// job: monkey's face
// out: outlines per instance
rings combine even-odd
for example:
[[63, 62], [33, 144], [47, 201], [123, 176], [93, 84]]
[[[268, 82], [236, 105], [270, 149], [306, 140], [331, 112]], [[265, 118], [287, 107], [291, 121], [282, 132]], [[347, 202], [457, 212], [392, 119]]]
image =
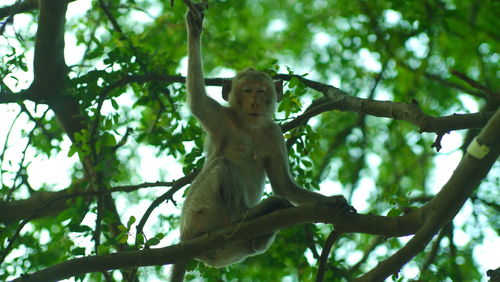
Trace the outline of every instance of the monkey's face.
[[250, 125], [258, 125], [270, 120], [271, 120], [275, 109], [276, 99], [276, 95], [274, 87], [268, 79], [254, 78], [252, 79], [244, 79], [238, 80], [238, 82], [235, 86], [230, 96], [230, 104], [231, 106], [241, 118], [244, 122]]

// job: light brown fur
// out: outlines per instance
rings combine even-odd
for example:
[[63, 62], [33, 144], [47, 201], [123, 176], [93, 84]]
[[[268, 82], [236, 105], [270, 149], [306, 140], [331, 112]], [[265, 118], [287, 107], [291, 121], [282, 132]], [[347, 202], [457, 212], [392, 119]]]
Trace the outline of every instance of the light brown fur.
[[[281, 129], [273, 120], [278, 94], [273, 81], [269, 75], [252, 69], [247, 69], [237, 74], [233, 79], [228, 99], [230, 107], [225, 107], [206, 95], [201, 59], [200, 44], [203, 10], [200, 5], [198, 11], [189, 11], [186, 17], [188, 29], [188, 53], [187, 100], [192, 113], [200, 122], [207, 135], [206, 146], [206, 162], [199, 175], [191, 186], [183, 206], [181, 216], [181, 242], [234, 223], [241, 219], [251, 209], [255, 217], [290, 205], [284, 198], [296, 205], [321, 202], [337, 205], [346, 205], [345, 199], [341, 196], [328, 197], [299, 187], [293, 180], [289, 168], [287, 151]], [[269, 234], [248, 241], [227, 246], [196, 258], [209, 265], [219, 267], [240, 261], [249, 256], [264, 252], [272, 242], [275, 234]], [[274, 194], [278, 196], [261, 201], [266, 175], [270, 181]], [[177, 273], [175, 277], [183, 277]]]

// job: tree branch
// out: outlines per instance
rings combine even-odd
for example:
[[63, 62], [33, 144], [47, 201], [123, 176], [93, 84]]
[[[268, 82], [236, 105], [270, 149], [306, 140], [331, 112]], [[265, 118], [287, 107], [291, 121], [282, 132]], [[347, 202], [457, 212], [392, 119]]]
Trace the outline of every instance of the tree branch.
[[[102, 191], [82, 191], [78, 186], [80, 182], [75, 182], [68, 188], [57, 192], [45, 191], [36, 192], [28, 199], [6, 202], [0, 201], [0, 210], [3, 210], [0, 214], [0, 223], [8, 224], [28, 218], [33, 219], [39, 218], [56, 214], [67, 208], [71, 203], [63, 201], [80, 197], [86, 197], [103, 195], [118, 192], [130, 192], [145, 188], [157, 187], [166, 186], [164, 187], [184, 186], [192, 180], [192, 173], [174, 181], [164, 182], [159, 181], [151, 183], [148, 182], [137, 185], [118, 186]], [[169, 192], [173, 194], [181, 188], [174, 190], [170, 189]]]
[[25, 100], [33, 100], [33, 96], [32, 91], [28, 90], [24, 90], [19, 92], [20, 93], [8, 93], [8, 91], [4, 91], [0, 92], [0, 104], [15, 103], [19, 103]]
[[183, 243], [161, 248], [84, 257], [70, 260], [34, 273], [24, 275], [13, 281], [50, 281], [59, 280], [86, 273], [140, 266], [146, 266], [170, 264], [185, 260], [220, 247], [249, 239], [281, 229], [304, 223], [315, 222], [330, 223], [347, 232], [357, 232], [382, 235], [391, 237], [412, 234], [416, 231], [422, 222], [418, 214], [407, 215], [400, 217], [387, 217], [370, 215], [354, 214], [339, 216], [335, 207], [324, 205], [310, 205], [279, 210], [264, 216], [215, 231]]
[[[165, 201], [172, 198], [175, 192], [176, 192], [186, 185], [192, 182], [195, 178], [198, 175], [199, 171], [194, 171], [189, 174], [178, 180], [172, 185], [172, 189], [166, 192], [162, 195], [154, 200], [150, 205], [146, 211], [137, 225], [136, 230], [136, 234], [140, 234], [143, 232], [143, 228], [152, 212], [153, 212], [155, 208]], [[136, 247], [138, 247], [138, 242], [136, 242]]]
[[60, 96], [64, 93], [67, 75], [67, 68], [64, 57], [64, 50], [65, 44], [64, 39], [65, 29], [65, 15], [68, 3], [64, 0], [40, 0], [40, 10], [38, 20], [38, 27], [36, 35], [34, 59], [33, 65], [34, 67], [34, 80], [31, 88], [37, 90], [37, 95], [42, 99], [48, 99], [52, 96]]
[[[26, 0], [21, 2], [19, 1], [9, 6], [5, 6], [0, 8], [0, 19], [3, 19], [7, 17], [11, 18], [15, 15], [20, 13], [24, 13], [35, 9], [38, 7], [38, 1], [36, 0]], [[6, 23], [10, 20], [8, 19], [4, 22]], [[0, 34], [2, 34], [1, 31]]]
[[99, 5], [110, 22], [113, 28], [120, 36], [120, 40], [126, 41], [137, 61], [144, 71], [146, 71], [146, 67], [143, 62], [136, 47], [130, 39], [125, 34], [118, 23], [116, 18], [114, 17], [109, 8], [106, 4], [104, 0], [98, 0], [99, 4]]
[[[27, 0], [23, 1], [19, 1], [9, 6], [5, 6], [0, 8], [0, 19], [2, 19], [6, 17], [12, 17], [18, 14], [23, 13], [24, 13], [37, 9], [39, 5], [38, 4], [39, 0]], [[76, 0], [68, 0], [65, 2], [69, 3], [74, 1]]]
[[470, 85], [471, 86], [487, 94], [488, 98], [496, 100], [496, 101], [500, 101], [500, 93], [494, 91], [485, 86], [478, 82], [470, 78], [466, 75], [454, 69], [451, 73], [460, 79], [464, 81]]
[[363, 255], [361, 259], [353, 265], [350, 269], [350, 273], [354, 273], [360, 269], [363, 264], [364, 264], [370, 255], [378, 246], [384, 242], [386, 238], [383, 236], [376, 236], [376, 237], [372, 239], [367, 248], [363, 250]]
[[306, 79], [300, 76], [284, 75], [278, 75], [277, 77], [288, 80], [293, 77], [297, 77], [307, 86], [324, 94], [330, 101], [322, 105], [323, 111], [330, 110], [337, 110], [353, 112], [380, 117], [385, 117], [409, 122], [419, 127], [421, 132], [445, 133], [454, 130], [474, 128], [482, 128], [493, 114], [494, 112], [469, 114], [455, 114], [443, 117], [435, 117], [427, 115], [423, 113], [416, 102], [410, 104], [398, 102], [373, 100], [350, 96], [342, 90], [332, 86]]
[[[420, 269], [420, 273], [422, 273], [426, 271], [428, 271], [428, 267], [432, 264], [437, 256], [440, 249], [440, 246], [443, 239], [452, 227], [450, 223], [448, 225], [444, 227], [440, 230], [438, 235], [436, 239], [434, 241], [432, 245], [431, 249], [428, 254], [427, 254], [423, 264], [421, 265]], [[452, 242], [450, 242], [451, 246]]]
[[317, 272], [315, 281], [317, 282], [321, 282], [324, 280], [324, 276], [326, 271], [326, 267], [328, 262], [328, 258], [331, 250], [336, 241], [340, 238], [343, 233], [343, 232], [339, 231], [335, 229], [330, 233], [325, 242], [324, 245], [319, 261], [318, 272]]
[[[404, 103], [388, 101], [381, 101], [370, 99], [365, 99], [351, 96], [339, 89], [329, 85], [307, 79], [299, 75], [278, 74], [274, 78], [288, 81], [294, 77], [298, 78], [307, 86], [312, 89], [322, 92], [325, 96], [322, 100], [298, 117], [282, 126], [283, 131], [287, 131], [305, 123], [312, 117], [324, 112], [329, 111], [338, 110], [358, 113], [380, 117], [385, 117], [409, 122], [419, 127], [421, 132], [431, 132], [440, 134], [449, 132], [455, 130], [475, 128], [482, 128], [493, 114], [492, 112], [467, 114], [457, 114], [441, 117], [435, 117], [427, 115], [421, 111], [417, 103]], [[169, 83], [185, 83], [185, 77], [176, 75], [152, 74], [144, 75], [127, 75], [123, 77], [103, 90], [104, 96], [115, 88], [124, 86], [131, 83], [145, 83], [151, 81], [155, 81]], [[205, 82], [207, 86], [221, 86], [227, 78], [206, 78]]]
[[488, 173], [492, 166], [496, 161], [500, 153], [500, 109], [498, 109], [494, 115], [489, 121], [477, 138], [477, 143], [487, 147], [489, 151], [486, 156], [482, 156], [476, 153], [474, 149], [469, 150], [464, 156], [451, 177], [438, 194], [423, 207], [425, 220], [423, 225], [411, 240], [402, 248], [385, 261], [381, 262], [373, 269], [356, 280], [357, 281], [381, 281], [389, 276], [398, 272], [401, 268], [404, 265], [417, 254], [423, 250], [440, 228], [451, 221], [472, 193], [479, 185], [481, 181]]

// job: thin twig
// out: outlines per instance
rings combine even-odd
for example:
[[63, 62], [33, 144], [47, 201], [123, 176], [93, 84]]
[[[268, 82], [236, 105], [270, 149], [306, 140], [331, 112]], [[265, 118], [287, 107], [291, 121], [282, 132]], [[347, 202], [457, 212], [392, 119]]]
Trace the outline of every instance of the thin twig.
[[335, 242], [342, 236], [343, 232], [341, 232], [336, 229], [334, 229], [329, 235], [326, 240], [320, 257], [317, 275], [316, 276], [316, 282], [322, 282], [324, 278], [329, 255], [332, 248]]
[[10, 137], [10, 135], [17, 120], [20, 116], [22, 113], [22, 111], [19, 111], [19, 112], [13, 120], [7, 132], [6, 136], [5, 141], [2, 152], [0, 152], [0, 185], [3, 185], [3, 181], [2, 177], [3, 175], [3, 171], [2, 169], [3, 165], [2, 165], [6, 154], [5, 154], [7, 149]]
[[[162, 195], [154, 200], [150, 205], [142, 217], [138, 224], [136, 228], [136, 235], [142, 234], [143, 228], [154, 209], [166, 200], [171, 199], [172, 201], [173, 194], [186, 185], [192, 182], [197, 175], [198, 175], [199, 171], [194, 171], [189, 174], [178, 180], [176, 182], [169, 191], [166, 192]], [[136, 239], [136, 248], [138, 248], [138, 242]]]
[[464, 81], [472, 87], [482, 91], [482, 92], [486, 93], [489, 97], [489, 98], [493, 98], [500, 101], [500, 93], [498, 93], [478, 82], [477, 81], [470, 78], [466, 75], [456, 70], [452, 70], [452, 74], [460, 79]]

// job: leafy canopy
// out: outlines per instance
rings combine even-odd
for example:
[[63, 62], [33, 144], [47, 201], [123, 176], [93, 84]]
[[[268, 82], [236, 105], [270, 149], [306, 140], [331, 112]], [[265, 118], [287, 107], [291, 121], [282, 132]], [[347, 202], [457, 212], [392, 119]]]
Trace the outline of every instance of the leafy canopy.
[[[0, 9], [1, 28], [0, 101], [1, 137], [0, 206], [5, 212], [0, 218], [0, 280], [12, 279], [78, 257], [170, 245], [176, 242], [179, 205], [186, 190], [180, 190], [203, 164], [203, 131], [185, 107], [184, 69], [186, 56], [185, 5], [180, 1], [152, 0], [70, 1], [64, 27], [55, 20], [64, 1], [29, 1], [7, 1]], [[292, 172], [299, 185], [328, 194], [343, 193], [361, 213], [394, 216], [427, 203], [444, 185], [467, 145], [498, 107], [499, 33], [496, 27], [500, 6], [498, 1], [382, 1], [316, 0], [286, 1], [241, 0], [237, 1], [210, 1], [203, 33], [204, 66], [208, 85], [221, 86], [217, 78], [228, 77], [249, 65], [286, 79], [286, 92], [275, 119], [285, 128]], [[478, 281], [492, 265], [476, 253], [488, 239], [498, 243], [500, 176], [497, 163], [456, 220], [444, 226], [430, 245], [405, 266], [396, 280]], [[208, 281], [278, 281], [286, 277], [300, 281], [311, 281], [317, 272], [318, 257], [331, 226], [307, 224], [281, 230], [270, 251], [230, 267], [215, 269], [191, 262], [188, 278], [202, 277]], [[363, 274], [404, 246], [408, 240], [355, 233], [342, 237], [330, 255], [325, 281], [351, 280]], [[399, 104], [390, 104], [395, 110], [382, 109], [378, 115], [366, 109], [374, 99], [416, 105], [426, 115], [441, 117], [457, 113], [485, 112], [481, 126], [465, 126], [458, 130], [427, 130], [425, 126], [402, 117]], [[144, 281], [168, 276], [165, 265], [151, 267], [75, 276], [80, 280], [131, 279], [135, 275]], [[302, 77], [341, 89], [351, 97], [367, 98], [358, 109], [334, 106]], [[70, 169], [52, 168], [52, 161], [65, 162]], [[58, 169], [56, 178], [43, 177], [45, 170]], [[210, 87], [210, 93], [218, 99], [220, 87]], [[301, 115], [308, 109], [317, 110], [306, 119]], [[154, 183], [184, 177], [173, 183]], [[66, 39], [65, 49], [61, 48], [62, 37]], [[435, 147], [443, 146], [438, 154]]]

